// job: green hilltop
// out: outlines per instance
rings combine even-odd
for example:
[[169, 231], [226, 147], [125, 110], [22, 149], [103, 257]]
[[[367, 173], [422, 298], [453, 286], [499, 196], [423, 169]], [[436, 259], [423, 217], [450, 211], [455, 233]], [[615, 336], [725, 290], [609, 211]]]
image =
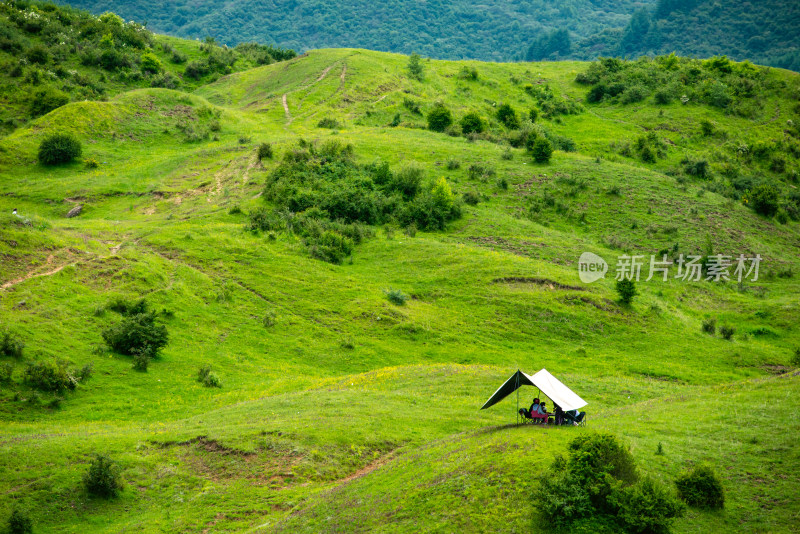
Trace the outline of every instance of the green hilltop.
[[[668, 56], [634, 61], [496, 63], [423, 60], [420, 76], [411, 76], [408, 56], [357, 49], [325, 49], [208, 79], [167, 88], [122, 83], [107, 98], [69, 102], [13, 128], [0, 142], [0, 419], [0, 521], [23, 509], [40, 532], [272, 531], [289, 532], [547, 531], [532, 499], [540, 475], [576, 436], [612, 432], [629, 448], [643, 476], [659, 479], [672, 492], [674, 478], [695, 464], [710, 463], [722, 480], [726, 501], [721, 512], [690, 508], [672, 523], [672, 532], [791, 532], [796, 527], [799, 460], [796, 447], [800, 346], [798, 330], [800, 79], [796, 73], [718, 58], [705, 61]], [[493, 391], [517, 368], [531, 373], [545, 367], [589, 402], [586, 428], [515, 426], [515, 401], [478, 411]], [[616, 257], [625, 254], [668, 256], [762, 255], [759, 280], [689, 282], [676, 279], [640, 281], [632, 305], [620, 304], [613, 279]], [[142, 371], [131, 367], [142, 355], [109, 348], [110, 333], [133, 315], [166, 326], [169, 341]], [[89, 496], [81, 480], [95, 454], [108, 455], [119, 468], [124, 487], [113, 500]], [[38, 162], [40, 144], [54, 133], [74, 135], [83, 154], [72, 162], [48, 167]], [[606, 278], [589, 285], [579, 282], [577, 260], [585, 250], [600, 254], [611, 266]], [[170, 39], [171, 46], [205, 57], [225, 51], [222, 47]], [[590, 516], [578, 525], [584, 532], [614, 532], [614, 527]], [[548, 162], [536, 162], [531, 150], [544, 139], [554, 150]], [[434, 132], [428, 119], [449, 110], [453, 124]], [[45, 368], [68, 382], [45, 388]], [[520, 393], [526, 407], [533, 390]]]

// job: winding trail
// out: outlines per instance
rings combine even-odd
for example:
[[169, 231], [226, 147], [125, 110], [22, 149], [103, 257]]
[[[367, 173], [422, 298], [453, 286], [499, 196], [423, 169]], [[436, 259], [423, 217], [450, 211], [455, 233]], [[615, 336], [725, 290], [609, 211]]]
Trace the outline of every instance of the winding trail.
[[282, 102], [285, 113], [285, 114], [287, 121], [287, 125], [291, 123], [292, 121], [292, 117], [288, 107], [287, 94], [283, 94], [282, 98]]
[[[28, 280], [35, 278], [55, 275], [67, 267], [74, 266], [96, 259], [102, 260], [117, 254], [124, 243], [124, 241], [110, 249], [110, 253], [106, 256], [94, 257], [67, 262], [49, 270], [41, 272], [37, 272], [38, 269], [33, 269], [21, 277], [4, 283], [0, 286], [0, 290], [4, 291]], [[47, 258], [45, 266], [52, 264], [54, 257], [51, 253]]]

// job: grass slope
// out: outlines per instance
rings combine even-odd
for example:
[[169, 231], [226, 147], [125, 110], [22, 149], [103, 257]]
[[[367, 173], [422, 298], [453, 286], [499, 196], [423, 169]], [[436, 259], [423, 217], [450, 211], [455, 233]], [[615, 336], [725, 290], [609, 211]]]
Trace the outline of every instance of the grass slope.
[[[797, 512], [798, 457], [792, 441], [798, 376], [783, 375], [797, 346], [798, 284], [798, 222], [779, 223], [704, 188], [704, 181], [669, 176], [684, 156], [713, 155], [716, 142], [696, 134], [700, 117], [709, 118], [735, 141], [748, 142], [783, 135], [783, 125], [795, 115], [783, 88], [766, 94], [758, 116], [748, 119], [703, 105], [583, 104], [584, 112], [541, 120], [550, 133], [573, 137], [578, 152], [557, 151], [549, 164], [535, 164], [523, 149], [508, 148], [492, 111], [503, 101], [522, 111], [538, 104], [524, 86], [548, 84], [559, 97], [582, 102], [588, 89], [572, 81], [586, 63], [513, 64], [426, 61], [424, 82], [409, 80], [404, 56], [348, 49], [313, 51], [301, 58], [229, 75], [190, 94], [162, 89], [135, 89], [103, 102], [69, 103], [0, 140], [0, 255], [0, 324], [26, 343], [24, 361], [2, 358], [14, 366], [13, 382], [1, 388], [0, 518], [21, 506], [41, 531], [306, 531], [541, 530], [528, 499], [537, 472], [579, 432], [610, 429], [630, 444], [642, 470], [668, 482], [683, 469], [702, 459], [713, 463], [725, 482], [728, 506], [720, 513], [691, 512], [675, 524], [674, 531], [792, 532]], [[298, 237], [281, 231], [274, 238], [245, 231], [246, 213], [265, 204], [260, 194], [276, 160], [257, 161], [255, 146], [268, 140], [280, 157], [301, 139], [353, 142], [358, 162], [387, 161], [393, 169], [415, 162], [429, 178], [444, 176], [456, 193], [475, 192], [483, 200], [442, 232], [418, 232], [412, 238], [390, 223], [356, 247], [352, 260], [336, 266], [312, 259]], [[632, 307], [617, 305], [612, 278], [582, 286], [576, 272], [576, 258], [587, 249], [611, 259], [624, 251], [653, 254], [678, 242], [680, 252], [761, 253], [762, 278], [753, 283], [642, 282]], [[515, 406], [511, 399], [484, 413], [476, 409], [513, 370], [548, 368], [589, 402], [589, 429], [510, 428]], [[170, 343], [146, 374], [131, 369], [131, 359], [106, 350], [99, 332], [120, 319], [106, 304], [116, 296], [145, 296], [170, 329]], [[94, 366], [94, 375], [54, 405], [21, 382], [24, 363], [54, 357]], [[472, 140], [426, 131], [423, 117], [403, 105], [411, 97], [426, 111], [440, 99], [459, 117], [473, 109], [488, 119], [489, 135]], [[122, 465], [125, 489], [118, 500], [102, 501], [87, 497], [79, 481], [93, 452], [107, 453]], [[81, 162], [48, 169], [35, 164], [38, 141], [55, 130], [73, 131], [100, 166], [91, 170]], [[659, 135], [671, 141], [665, 157], [650, 165], [618, 154], [609, 143], [634, 139], [659, 123]], [[732, 341], [700, 332], [707, 316], [736, 329]], [[530, 202], [548, 188], [566, 208], [531, 212]], [[211, 365], [224, 386], [205, 389], [195, 378], [200, 365]], [[390, 304], [384, 293], [394, 288], [411, 296], [405, 306]], [[477, 82], [458, 78], [463, 65], [480, 71]], [[344, 124], [336, 131], [315, 126], [327, 116]], [[472, 163], [494, 168], [494, 176], [470, 174]], [[797, 76], [771, 71], [791, 91]], [[74, 204], [85, 206], [79, 218], [64, 218]], [[653, 456], [659, 441], [667, 454]], [[400, 126], [387, 126], [399, 112]]]

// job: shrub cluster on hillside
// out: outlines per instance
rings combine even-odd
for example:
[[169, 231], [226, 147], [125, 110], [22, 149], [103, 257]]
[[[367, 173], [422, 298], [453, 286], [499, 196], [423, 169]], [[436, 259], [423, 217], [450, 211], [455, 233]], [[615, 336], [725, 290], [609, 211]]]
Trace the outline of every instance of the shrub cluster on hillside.
[[277, 207], [256, 209], [249, 214], [248, 229], [258, 231], [288, 231], [300, 236], [313, 256], [334, 263], [340, 263], [351, 253], [354, 246], [374, 232], [368, 227], [394, 220], [405, 226], [414, 225], [419, 229], [442, 230], [448, 222], [461, 216], [460, 204], [444, 177], [434, 181], [426, 179], [424, 171], [420, 167], [408, 166], [393, 172], [386, 163], [360, 165], [355, 160], [352, 145], [331, 141], [319, 145], [302, 141], [297, 147], [287, 152], [279, 164], [268, 176], [263, 196]]
[[111, 93], [135, 87], [159, 87], [174, 88], [185, 82], [198, 83], [207, 76], [220, 75], [294, 57], [295, 51], [252, 43], [241, 44], [232, 49], [219, 45], [212, 39], [201, 44], [187, 43], [193, 49], [194, 59], [187, 62], [188, 58], [166, 42], [159, 43], [156, 36], [140, 24], [126, 21], [111, 12], [98, 16], [66, 6], [36, 1], [10, 1], [0, 3], [0, 64], [3, 68], [0, 86], [7, 101], [0, 113], [0, 132], [13, 129], [28, 119], [40, 116], [72, 100], [101, 99]]
[[585, 72], [578, 73], [576, 82], [592, 86], [587, 97], [588, 102], [612, 101], [623, 104], [639, 102], [651, 98], [655, 104], [667, 104], [674, 101], [690, 104], [702, 103], [719, 108], [728, 109], [738, 115], [749, 116], [752, 108], [750, 101], [759, 102], [758, 95], [775, 88], [774, 82], [767, 75], [767, 70], [747, 62], [736, 63], [723, 56], [704, 60], [679, 57], [672, 54], [653, 58], [643, 57], [634, 61], [627, 61], [617, 58], [601, 58], [591, 63]]
[[649, 478], [640, 478], [637, 473], [634, 459], [628, 449], [611, 434], [591, 434], [576, 437], [568, 446], [568, 458], [559, 455], [550, 468], [540, 478], [540, 484], [534, 494], [533, 502], [543, 503], [535, 509], [548, 524], [557, 529], [580, 530], [581, 523], [589, 519], [594, 523], [607, 524], [612, 531], [622, 531], [632, 533], [645, 533], [668, 532], [672, 520], [683, 515], [684, 506], [665, 486]]
[[102, 337], [109, 348], [121, 354], [133, 356], [135, 369], [146, 372], [149, 361], [158, 356], [159, 352], [168, 342], [168, 333], [165, 325], [158, 320], [158, 314], [150, 310], [147, 303], [144, 299], [132, 302], [128, 302], [123, 299], [118, 299], [108, 304], [108, 309], [118, 312], [123, 316], [121, 320], [105, 329], [102, 333]]

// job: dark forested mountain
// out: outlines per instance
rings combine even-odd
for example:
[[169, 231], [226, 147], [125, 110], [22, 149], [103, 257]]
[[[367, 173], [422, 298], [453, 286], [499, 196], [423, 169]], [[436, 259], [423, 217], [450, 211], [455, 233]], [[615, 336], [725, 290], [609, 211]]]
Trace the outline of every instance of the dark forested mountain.
[[378, 50], [420, 54], [443, 59], [523, 60], [590, 59], [600, 56], [637, 56], [670, 53], [703, 57], [725, 54], [732, 58], [800, 70], [800, 2], [781, 0], [740, 1], [736, 0], [533, 0], [529, 1], [487, 0], [483, 2], [434, 0], [338, 1], [304, 0], [248, 0], [220, 2], [212, 0], [171, 0], [163, 2], [146, 2], [135, 0], [73, 0], [69, 3], [97, 12], [114, 11], [128, 19], [148, 22], [150, 29], [189, 38], [215, 37], [218, 41], [232, 45], [245, 41], [272, 43], [299, 50], [330, 47], [360, 47]]
[[638, 6], [654, 6], [656, 0], [486, 0], [479, 2], [464, 0], [350, 0], [245, 0], [220, 2], [215, 0], [171, 0], [160, 2], [133, 0], [69, 0], [71, 4], [99, 13], [112, 10], [127, 19], [147, 21], [149, 29], [189, 38], [212, 36], [230, 45], [245, 41], [275, 43], [298, 50], [332, 47], [357, 47], [405, 53], [415, 52], [432, 57], [451, 59], [469, 58], [489, 60], [512, 60], [524, 57], [525, 47], [521, 45], [553, 30], [567, 30], [573, 39], [581, 39], [608, 28], [623, 27]]
[[638, 8], [624, 28], [608, 29], [586, 39], [566, 43], [556, 30], [541, 37], [531, 45], [526, 56], [530, 59], [554, 59], [564, 57], [590, 59], [600, 56], [618, 56], [637, 57], [643, 55], [676, 54], [704, 57], [724, 54], [738, 60], [748, 59], [757, 63], [800, 70], [800, 2], [781, 0], [740, 1], [736, 0], [659, 0], [655, 6]]

